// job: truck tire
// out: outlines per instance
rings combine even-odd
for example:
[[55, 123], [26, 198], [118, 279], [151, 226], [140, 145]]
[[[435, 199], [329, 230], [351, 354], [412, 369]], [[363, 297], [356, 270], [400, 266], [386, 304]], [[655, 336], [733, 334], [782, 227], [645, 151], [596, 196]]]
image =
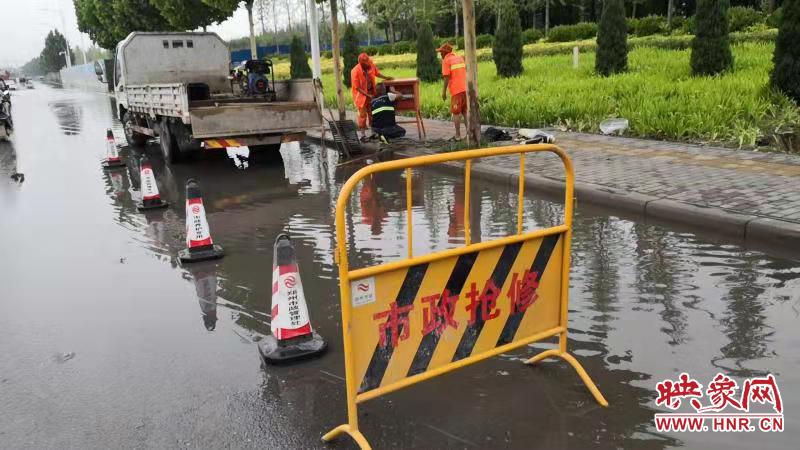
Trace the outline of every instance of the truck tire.
[[136, 121], [133, 115], [130, 111], [126, 111], [123, 116], [123, 124], [126, 140], [130, 146], [141, 147], [145, 145], [148, 138], [148, 136], [137, 132], [132, 129], [132, 125], [137, 125]]
[[190, 128], [178, 120], [169, 124], [171, 134], [174, 138], [182, 156], [189, 156], [201, 150], [201, 141], [196, 139], [192, 139]]
[[176, 164], [181, 162], [182, 160], [180, 151], [174, 137], [171, 132], [167, 121], [163, 119], [160, 123], [160, 128], [159, 133], [161, 150], [165, 161], [171, 164]]

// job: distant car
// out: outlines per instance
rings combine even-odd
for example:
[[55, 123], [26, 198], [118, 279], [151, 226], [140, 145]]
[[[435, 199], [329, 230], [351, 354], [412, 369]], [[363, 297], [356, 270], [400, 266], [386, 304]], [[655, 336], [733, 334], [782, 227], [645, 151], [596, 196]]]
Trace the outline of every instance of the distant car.
[[6, 84], [9, 90], [17, 90], [17, 84], [15, 80], [9, 79], [10, 80], [6, 80]]
[[34, 85], [32, 81], [33, 80], [28, 79], [25, 84], [25, 87], [28, 89], [34, 89], [35, 86]]

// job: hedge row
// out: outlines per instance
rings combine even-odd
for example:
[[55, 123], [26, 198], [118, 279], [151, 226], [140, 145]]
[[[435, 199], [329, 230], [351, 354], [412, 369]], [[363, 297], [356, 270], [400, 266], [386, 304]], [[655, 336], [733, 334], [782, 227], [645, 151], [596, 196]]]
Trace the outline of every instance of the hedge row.
[[[523, 47], [523, 56], [528, 57], [571, 54], [573, 47], [579, 47], [581, 52], [594, 52], [597, 44], [593, 38], [579, 41], [552, 43], [540, 42], [532, 44], [528, 44]], [[642, 37], [629, 37], [628, 42], [629, 48], [645, 47], [672, 50], [681, 50], [688, 49], [694, 36], [690, 35], [653, 35]], [[731, 33], [730, 38], [732, 44], [743, 43], [761, 43], [774, 42], [777, 37], [777, 30], [772, 29], [764, 31]], [[383, 69], [416, 67], [416, 56], [413, 52], [401, 55], [397, 55], [377, 58], [376, 63]], [[491, 48], [478, 49], [477, 55], [478, 61], [487, 61], [492, 59], [492, 53]], [[329, 72], [333, 69], [328, 58], [327, 63], [323, 61], [323, 72]]]

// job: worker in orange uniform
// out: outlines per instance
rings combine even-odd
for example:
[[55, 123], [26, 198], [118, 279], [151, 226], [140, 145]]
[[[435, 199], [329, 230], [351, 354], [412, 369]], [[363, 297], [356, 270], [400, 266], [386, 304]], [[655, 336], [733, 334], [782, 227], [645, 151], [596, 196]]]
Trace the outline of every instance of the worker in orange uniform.
[[442, 92], [442, 99], [446, 101], [448, 87], [451, 95], [450, 110], [455, 128], [455, 139], [460, 141], [461, 137], [460, 124], [466, 112], [466, 66], [463, 58], [453, 53], [451, 44], [445, 43], [437, 49], [442, 58], [442, 73], [444, 80], [444, 84]]
[[361, 132], [361, 136], [362, 141], [366, 140], [366, 132], [368, 121], [370, 126], [372, 122], [370, 103], [376, 94], [376, 78], [380, 78], [391, 81], [392, 77], [386, 76], [379, 72], [377, 67], [366, 53], [361, 53], [358, 58], [358, 64], [351, 71], [351, 91], [354, 103], [358, 112], [358, 127]]

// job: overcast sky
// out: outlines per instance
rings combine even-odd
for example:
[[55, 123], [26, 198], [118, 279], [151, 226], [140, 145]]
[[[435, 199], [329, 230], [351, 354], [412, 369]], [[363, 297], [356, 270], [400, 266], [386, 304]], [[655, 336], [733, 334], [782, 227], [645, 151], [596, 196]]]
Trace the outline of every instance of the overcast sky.
[[[55, 28], [62, 32], [65, 27], [70, 46], [88, 47], [92, 44], [88, 35], [78, 32], [73, 0], [0, 0], [0, 67], [18, 66], [25, 63], [40, 53], [44, 45], [44, 39], [48, 32]], [[215, 31], [225, 40], [248, 35], [247, 12], [241, 7], [230, 19], [218, 25], [209, 27], [209, 31]], [[277, 15], [282, 17], [279, 27], [285, 23], [286, 17], [285, 9], [278, 9]], [[351, 1], [348, 9], [354, 16], [357, 1]], [[298, 3], [300, 7], [294, 17], [298, 18], [302, 17], [302, 5]]]

